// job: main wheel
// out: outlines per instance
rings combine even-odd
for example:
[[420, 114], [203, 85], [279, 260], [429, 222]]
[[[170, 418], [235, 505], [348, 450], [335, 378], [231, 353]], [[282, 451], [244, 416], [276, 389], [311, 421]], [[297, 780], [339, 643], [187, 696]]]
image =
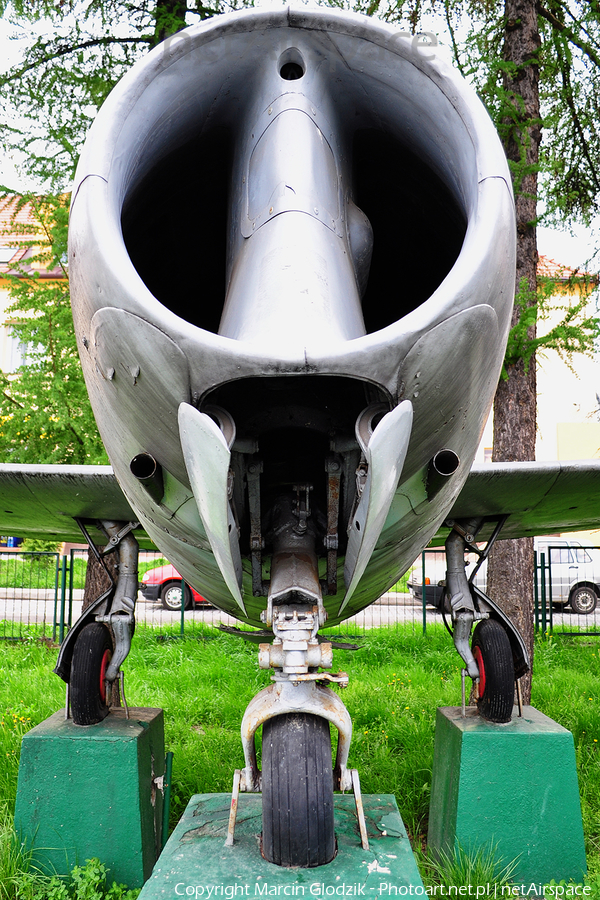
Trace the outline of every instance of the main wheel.
[[308, 868], [326, 864], [332, 860], [336, 851], [334, 824], [332, 759], [329, 723], [320, 716], [299, 713], [281, 715], [268, 720], [263, 726], [262, 747], [262, 799], [263, 813], [262, 852], [265, 859], [279, 866]]
[[102, 721], [109, 713], [106, 691], [105, 675], [112, 656], [112, 642], [109, 630], [104, 624], [94, 622], [84, 627], [74, 645], [70, 679], [70, 697], [72, 717], [76, 725], [91, 725]]
[[595, 610], [597, 603], [597, 594], [590, 586], [582, 585], [574, 590], [569, 601], [572, 608], [577, 614], [590, 614]]
[[[164, 608], [173, 611], [177, 611], [181, 610], [181, 597], [182, 595], [181, 582], [169, 582], [164, 585], [161, 590], [161, 601]], [[187, 584], [184, 589], [184, 608], [189, 609], [192, 603], [191, 592]]]
[[510, 721], [514, 702], [515, 679], [513, 657], [508, 635], [500, 623], [493, 619], [484, 619], [475, 627], [472, 643], [473, 654], [479, 668], [480, 678], [478, 686], [476, 686], [478, 711], [482, 717], [494, 723], [505, 723]]

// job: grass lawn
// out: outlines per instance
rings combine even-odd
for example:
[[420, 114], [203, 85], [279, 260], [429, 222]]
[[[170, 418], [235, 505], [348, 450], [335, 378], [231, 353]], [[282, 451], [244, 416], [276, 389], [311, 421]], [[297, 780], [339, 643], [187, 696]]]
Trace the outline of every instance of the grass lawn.
[[[394, 793], [414, 846], [421, 852], [426, 837], [436, 707], [460, 705], [460, 661], [442, 625], [429, 628], [425, 637], [410, 626], [367, 632], [358, 651], [334, 651], [335, 669], [348, 671], [351, 683], [342, 696], [355, 724], [350, 763], [360, 771], [363, 793]], [[239, 735], [240, 721], [250, 698], [269, 682], [269, 673], [257, 669], [257, 646], [207, 628], [183, 639], [169, 636], [159, 641], [157, 631], [139, 626], [125, 667], [128, 704], [165, 708], [166, 748], [175, 752], [171, 814], [174, 825], [193, 793], [230, 791], [234, 768], [243, 767], [243, 754]], [[573, 732], [576, 750], [592, 898], [600, 895], [600, 644], [593, 638], [553, 638], [537, 642], [532, 704]], [[24, 732], [64, 705], [64, 684], [52, 673], [57, 649], [32, 637], [23, 643], [0, 643], [0, 753], [5, 764], [0, 768], [0, 807], [4, 823], [4, 837], [0, 842], [0, 900], [38, 896], [5, 888], [11, 843], [8, 839], [16, 789], [20, 741]]]

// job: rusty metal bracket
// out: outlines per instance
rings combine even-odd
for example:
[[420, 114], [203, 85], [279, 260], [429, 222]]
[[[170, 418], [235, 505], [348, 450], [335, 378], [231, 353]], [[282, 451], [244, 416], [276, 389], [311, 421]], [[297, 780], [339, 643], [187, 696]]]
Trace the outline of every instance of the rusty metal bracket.
[[268, 591], [268, 583], [262, 580], [262, 552], [265, 546], [265, 542], [262, 536], [261, 521], [260, 486], [260, 476], [263, 471], [263, 462], [256, 456], [250, 460], [247, 469], [247, 479], [250, 522], [250, 543], [252, 574], [252, 587], [254, 596], [265, 596]]
[[325, 547], [327, 555], [326, 590], [328, 594], [333, 595], [337, 594], [337, 554], [339, 542], [338, 535], [338, 528], [340, 497], [341, 473], [342, 467], [340, 459], [337, 455], [332, 455], [326, 458], [325, 467], [327, 474], [327, 533], [325, 539]]
[[232, 794], [228, 824], [227, 838], [225, 842], [225, 846], [233, 846], [239, 796], [240, 784], [242, 774], [242, 770], [235, 770], [233, 783]]
[[368, 851], [369, 847], [364, 809], [361, 790], [358, 770], [351, 769], [352, 787], [355, 799], [357, 817], [361, 839], [361, 843], [363, 850]]

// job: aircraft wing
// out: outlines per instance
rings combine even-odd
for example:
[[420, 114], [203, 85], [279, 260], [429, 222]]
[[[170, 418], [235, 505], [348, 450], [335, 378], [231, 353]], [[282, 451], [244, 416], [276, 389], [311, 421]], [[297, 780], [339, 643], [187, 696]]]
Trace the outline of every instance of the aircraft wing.
[[[106, 536], [95, 528], [93, 523], [98, 519], [121, 521], [136, 521], [136, 517], [119, 486], [111, 466], [33, 465], [0, 464], [0, 534], [80, 543], [84, 539], [75, 519], [80, 518], [84, 521], [93, 539], [101, 545], [106, 543]], [[151, 546], [143, 533], [135, 532], [141, 544]]]
[[[482, 530], [481, 537], [489, 535], [495, 518], [508, 515], [502, 534], [503, 539], [600, 528], [600, 460], [593, 461], [499, 463], [474, 465], [448, 517], [461, 520], [481, 516], [490, 520], [490, 526]], [[101, 545], [106, 538], [92, 526], [96, 519], [134, 521], [136, 517], [117, 482], [111, 466], [31, 465], [0, 464], [0, 533], [24, 537], [33, 536], [50, 540], [81, 542], [82, 536], [74, 519], [82, 518], [93, 536]], [[437, 545], [444, 542], [448, 529], [441, 526], [431, 543]], [[135, 531], [142, 546], [151, 546], [144, 532]]]
[[[600, 527], [600, 459], [581, 461], [547, 462], [493, 463], [474, 465], [448, 517], [452, 519], [468, 519], [474, 517], [496, 518], [504, 515], [508, 516], [500, 536], [504, 539], [564, 532], [589, 530]], [[443, 544], [449, 529], [441, 527], [430, 543], [434, 546]], [[488, 537], [492, 526], [483, 528], [478, 537]]]

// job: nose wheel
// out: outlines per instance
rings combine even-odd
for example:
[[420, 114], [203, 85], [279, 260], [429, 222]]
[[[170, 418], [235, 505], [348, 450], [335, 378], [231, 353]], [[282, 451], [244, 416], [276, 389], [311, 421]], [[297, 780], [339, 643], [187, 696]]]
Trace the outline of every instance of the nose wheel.
[[325, 864], [332, 860], [336, 851], [334, 824], [332, 757], [329, 723], [320, 716], [300, 713], [283, 715], [267, 720], [263, 726], [262, 749], [262, 796], [263, 814], [262, 853], [268, 861], [280, 866], [309, 868]]

